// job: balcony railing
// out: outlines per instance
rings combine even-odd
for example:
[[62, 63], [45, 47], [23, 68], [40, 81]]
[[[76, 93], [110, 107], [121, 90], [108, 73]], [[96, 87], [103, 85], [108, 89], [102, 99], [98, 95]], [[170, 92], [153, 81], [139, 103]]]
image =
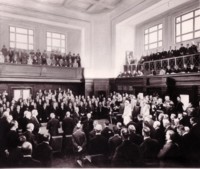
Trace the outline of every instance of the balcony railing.
[[188, 67], [190, 64], [194, 64], [195, 67], [200, 67], [200, 53], [196, 53], [198, 54], [187, 55], [181, 56], [170, 58], [163, 59], [151, 61], [147, 61], [143, 63], [143, 70], [145, 75], [146, 75], [150, 74], [152, 70], [155, 70], [158, 74], [161, 69], [162, 68], [166, 69], [168, 65], [169, 66], [172, 68], [176, 65], [180, 68], [183, 68], [183, 66], [185, 63]]
[[194, 64], [195, 67], [200, 67], [200, 53], [195, 53], [197, 54], [193, 54], [181, 56], [168, 58], [156, 60], [150, 61], [146, 61], [142, 63], [144, 64], [136, 64], [124, 65], [124, 71], [130, 71], [132, 72], [134, 70], [142, 70], [144, 74], [144, 75], [148, 75], [152, 73], [152, 70], [156, 71], [157, 75], [160, 71], [162, 67], [163, 68], [166, 69], [168, 65], [169, 66], [172, 68], [176, 65], [181, 69], [185, 63], [188, 67], [190, 64]]

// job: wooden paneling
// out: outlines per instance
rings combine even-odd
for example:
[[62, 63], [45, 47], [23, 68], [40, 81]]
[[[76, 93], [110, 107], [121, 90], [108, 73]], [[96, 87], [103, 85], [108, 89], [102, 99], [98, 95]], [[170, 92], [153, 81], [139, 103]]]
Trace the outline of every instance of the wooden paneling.
[[7, 64], [0, 64], [0, 80], [7, 81], [33, 81], [40, 81], [40, 82], [44, 81], [49, 82], [49, 81], [54, 82], [71, 82], [69, 81], [76, 82], [80, 82], [83, 78], [83, 68], [73, 68], [57, 67], [43, 66], [27, 65]]
[[82, 83], [34, 83], [16, 82], [0, 82], [0, 92], [1, 92], [5, 90], [9, 93], [10, 99], [13, 97], [13, 89], [20, 88], [30, 88], [32, 93], [33, 97], [35, 97], [36, 92], [40, 90], [38, 89], [47, 90], [51, 89], [53, 90], [58, 89], [60, 87], [62, 89], [69, 89], [73, 91], [75, 93], [73, 94], [79, 95], [79, 94], [83, 95], [84, 93], [84, 84]]
[[[153, 94], [155, 90], [155, 92], [162, 96], [167, 94], [172, 96], [173, 95], [175, 96], [174, 99], [176, 99], [176, 96], [180, 94], [184, 94], [185, 93], [190, 95], [191, 100], [195, 105], [200, 95], [200, 73], [192, 73], [188, 74], [176, 74], [172, 75], [156, 76], [147, 76], [128, 78], [119, 78], [115, 79], [115, 83], [113, 79], [112, 80], [112, 84], [111, 92], [114, 89], [119, 92], [124, 92], [133, 93], [137, 94], [138, 92], [142, 92], [146, 94]], [[132, 92], [130, 89], [132, 85]]]

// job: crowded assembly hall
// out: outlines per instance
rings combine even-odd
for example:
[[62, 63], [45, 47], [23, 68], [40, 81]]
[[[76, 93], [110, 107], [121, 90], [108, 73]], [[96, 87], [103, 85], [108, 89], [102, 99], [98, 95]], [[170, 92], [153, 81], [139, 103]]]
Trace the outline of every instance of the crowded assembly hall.
[[183, 168], [200, 167], [200, 0], [73, 0], [0, 0], [0, 168], [120, 168]]

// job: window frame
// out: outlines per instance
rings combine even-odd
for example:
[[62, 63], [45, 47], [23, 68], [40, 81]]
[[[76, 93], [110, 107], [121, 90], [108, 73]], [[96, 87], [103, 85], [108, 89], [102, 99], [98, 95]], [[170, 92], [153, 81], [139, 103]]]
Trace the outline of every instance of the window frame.
[[[58, 50], [54, 48], [59, 48], [59, 51], [62, 53], [66, 53], [66, 49], [67, 35], [64, 33], [53, 31], [47, 30], [46, 33], [46, 48], [47, 52], [51, 52], [53, 50]], [[53, 46], [53, 42], [52, 39], [54, 39], [60, 40], [60, 46], [58, 47]], [[56, 37], [53, 38], [53, 34], [59, 34], [60, 36], [60, 38], [54, 38]], [[50, 38], [51, 40], [51, 45], [48, 45], [48, 38]], [[62, 42], [62, 40], [63, 40], [65, 41], [65, 44], [63, 48], [61, 44]], [[48, 37], [48, 33], [52, 34], [51, 35], [51, 37]], [[51, 49], [51, 51], [48, 50], [48, 47], [52, 48]], [[64, 39], [61, 38], [63, 37], [61, 36], [64, 35]], [[64, 49], [64, 52], [62, 52], [62, 49]]]
[[[199, 35], [199, 37], [195, 37], [195, 33], [198, 32], [200, 32], [200, 29], [195, 30], [195, 26], [196, 26], [195, 22], [195, 18], [196, 18], [200, 17], [200, 12], [199, 14], [195, 16], [195, 12], [199, 10], [200, 10], [200, 8], [196, 8], [198, 9], [193, 9], [193, 10], [182, 14], [177, 16], [174, 18], [175, 28], [175, 37], [174, 35], [175, 40], [175, 44], [176, 44], [192, 40], [199, 39], [200, 37]], [[190, 21], [188, 20], [192, 20], [193, 30], [185, 33], [182, 33], [182, 24], [187, 21]], [[192, 38], [191, 39], [183, 40], [183, 36], [185, 35], [189, 35], [187, 34], [192, 34]], [[192, 17], [188, 18], [183, 20], [182, 17], [190, 13], [191, 13], [192, 13]], [[179, 29], [180, 33], [181, 34], [177, 35], [178, 30], [177, 29], [177, 25], [180, 24], [180, 28]], [[178, 36], [180, 39], [180, 41], [177, 41]], [[178, 23], [177, 19], [180, 18], [180, 20]]]
[[[34, 50], [34, 44], [35, 46], [34, 39], [35, 38], [34, 31], [36, 31], [32, 28], [26, 27], [17, 26], [13, 25], [9, 25], [9, 47], [12, 48], [22, 50]], [[27, 39], [27, 43], [23, 42], [18, 42], [17, 39], [17, 34], [20, 35], [24, 35], [28, 36], [26, 37]], [[17, 44], [23, 44], [25, 45], [26, 43], [27, 47], [26, 49], [24, 48], [17, 48]], [[26, 35], [25, 33], [21, 33], [17, 32], [17, 29], [23, 29], [27, 31]], [[13, 41], [11, 40], [11, 36], [12, 32], [14, 34], [15, 40]], [[14, 43], [14, 47], [11, 47], [11, 43]], [[33, 40], [31, 41], [33, 42], [30, 42], [30, 38], [31, 36]], [[11, 31], [11, 28], [14, 28], [14, 31]], [[30, 34], [30, 31], [32, 31], [32, 34]], [[32, 46], [32, 48], [29, 47]]]
[[[148, 26], [150, 27], [144, 29], [144, 50], [146, 51], [155, 49], [163, 47], [163, 23], [158, 23], [152, 26]], [[154, 33], [156, 32], [157, 34], [157, 38], [155, 42], [150, 42], [150, 34]], [[150, 48], [150, 44], [151, 46], [152, 44], [156, 44], [156, 47]], [[156, 30], [150, 31], [150, 29], [154, 28], [152, 27], [157, 27]], [[159, 40], [160, 38], [159, 33], [161, 30], [161, 40]], [[146, 35], [148, 37], [148, 41], [146, 44]], [[160, 47], [159, 44], [159, 43], [161, 43]], [[161, 28], [160, 26], [161, 24]], [[146, 32], [147, 30], [147, 34]]]

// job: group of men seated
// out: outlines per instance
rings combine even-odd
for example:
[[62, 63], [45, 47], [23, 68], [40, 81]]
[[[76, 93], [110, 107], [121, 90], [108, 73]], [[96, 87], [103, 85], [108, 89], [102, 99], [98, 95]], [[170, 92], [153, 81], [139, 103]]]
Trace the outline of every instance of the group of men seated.
[[197, 44], [196, 46], [193, 42], [192, 45], [187, 44], [186, 48], [182, 43], [179, 49], [178, 48], [177, 50], [175, 45], [175, 49], [171, 49], [171, 45], [170, 48], [168, 51], [164, 51], [164, 50], [161, 52], [151, 53], [151, 54], [146, 56], [142, 56], [139, 62], [141, 65], [144, 62], [148, 61], [152, 61], [157, 60], [169, 58], [181, 56], [194, 54], [198, 53], [198, 51]]
[[[190, 64], [188, 67], [185, 63], [182, 68], [179, 68], [176, 64], [174, 67], [168, 66], [167, 66], [165, 70], [162, 66], [159, 72], [158, 72], [153, 69], [152, 69], [150, 74], [147, 75], [165, 75], [172, 74], [183, 73], [181, 74], [188, 73], [195, 73], [200, 72], [200, 67], [196, 67], [194, 64]], [[134, 69], [131, 73], [130, 69], [129, 71], [124, 71], [124, 72], [119, 74], [118, 77], [119, 78], [135, 77], [139, 76], [143, 76], [143, 72], [141, 71], [136, 72]]]
[[71, 52], [63, 54], [60, 51], [56, 50], [55, 51], [53, 50], [50, 52], [46, 52], [46, 50], [45, 50], [42, 52], [40, 52], [39, 48], [37, 51], [31, 50], [30, 51], [26, 50], [15, 49], [9, 48], [8, 50], [4, 44], [0, 52], [0, 63], [8, 63], [19, 64], [38, 65], [56, 66], [65, 67], [81, 67], [81, 59], [79, 54], [75, 55], [75, 53], [72, 54]]
[[119, 73], [118, 78], [122, 78], [131, 77], [135, 77], [142, 76], [145, 74], [141, 71], [143, 70], [137, 70], [139, 71], [133, 70], [132, 73], [129, 69], [128, 71], [120, 72], [120, 75]]
[[[51, 167], [53, 159], [53, 151], [51, 145], [51, 139], [55, 136], [61, 135], [66, 136], [71, 136], [73, 153], [75, 157], [75, 161], [81, 166], [88, 166], [88, 161], [92, 163], [92, 158], [96, 156], [103, 158], [103, 163], [104, 167], [112, 166], [113, 167], [142, 167], [171, 166], [175, 167], [184, 166], [200, 166], [200, 125], [199, 121], [200, 115], [200, 105], [195, 108], [190, 102], [186, 109], [178, 96], [176, 101], [171, 100], [169, 96], [165, 96], [164, 101], [157, 95], [136, 96], [126, 93], [122, 94], [114, 92], [107, 97], [102, 96], [98, 97], [79, 97], [74, 96], [71, 90], [65, 91], [59, 88], [55, 93], [38, 91], [35, 98], [31, 102], [21, 99], [18, 101], [13, 100], [9, 101], [7, 91], [1, 94], [0, 104], [2, 105], [0, 110], [1, 114], [0, 123], [0, 161], [1, 167]], [[60, 117], [61, 112], [56, 112], [56, 109], [51, 109], [50, 114], [46, 116], [48, 133], [42, 133], [40, 129], [40, 118], [38, 114], [38, 107], [40, 99], [48, 105], [49, 103], [54, 107], [56, 102], [66, 105], [69, 101], [73, 106], [63, 112], [64, 117]], [[111, 119], [107, 116], [104, 124], [94, 119], [99, 117], [95, 115], [95, 105], [99, 102], [103, 102], [104, 108], [108, 109], [108, 113]], [[92, 103], [92, 110], [83, 110], [84, 115], [79, 112], [78, 104], [80, 100], [85, 105]], [[61, 128], [63, 132], [58, 131]]]
[[[162, 68], [160, 69], [159, 74], [160, 75], [170, 74], [185, 73], [195, 73], [200, 72], [199, 66], [198, 69], [195, 65], [194, 67], [194, 64], [190, 64], [188, 67], [185, 63], [182, 68], [179, 68], [176, 64], [175, 66], [171, 68], [172, 67], [168, 66], [167, 67], [166, 69]], [[152, 70], [152, 74], [155, 75], [156, 75], [156, 71], [154, 70]]]

